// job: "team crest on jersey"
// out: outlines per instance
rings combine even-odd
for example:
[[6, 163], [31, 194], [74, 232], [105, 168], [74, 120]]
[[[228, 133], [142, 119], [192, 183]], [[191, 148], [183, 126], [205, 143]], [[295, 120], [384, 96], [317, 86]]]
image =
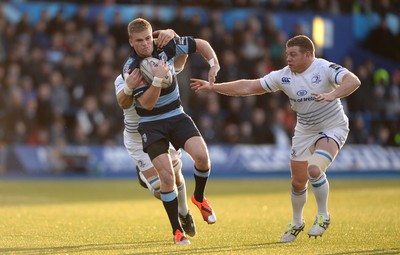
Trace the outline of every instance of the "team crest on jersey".
[[314, 74], [311, 80], [311, 82], [313, 85], [317, 85], [322, 81], [320, 76], [318, 72], [317, 74]]
[[282, 77], [281, 81], [283, 85], [284, 84], [290, 84], [290, 79], [292, 78], [288, 77]]
[[165, 52], [163, 50], [162, 52], [158, 54], [158, 58], [161, 60], [162, 60], [166, 62], [168, 59], [168, 58]]
[[123, 73], [128, 73], [130, 71], [130, 67], [134, 60], [134, 59], [130, 57], [125, 63], [124, 67], [123, 68]]

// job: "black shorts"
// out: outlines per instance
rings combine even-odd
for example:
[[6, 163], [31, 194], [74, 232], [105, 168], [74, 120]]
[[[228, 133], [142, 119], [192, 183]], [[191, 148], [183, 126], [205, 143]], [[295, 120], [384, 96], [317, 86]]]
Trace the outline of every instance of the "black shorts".
[[194, 136], [202, 136], [191, 118], [191, 117], [184, 113], [179, 115], [169, 118], [161, 120], [146, 122], [139, 124], [138, 130], [141, 135], [143, 146], [143, 151], [147, 153], [147, 148], [153, 143], [160, 140], [165, 140], [171, 143], [176, 149], [183, 148], [186, 141], [190, 138]]

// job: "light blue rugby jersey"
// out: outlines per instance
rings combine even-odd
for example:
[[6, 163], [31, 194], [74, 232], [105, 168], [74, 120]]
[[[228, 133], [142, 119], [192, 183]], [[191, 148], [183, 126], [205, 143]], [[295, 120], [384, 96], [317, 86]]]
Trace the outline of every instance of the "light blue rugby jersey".
[[[184, 113], [184, 111], [181, 105], [179, 90], [175, 73], [174, 62], [175, 57], [186, 54], [190, 54], [196, 52], [196, 45], [195, 40], [191, 37], [185, 36], [187, 37], [177, 37], [172, 40], [162, 49], [160, 49], [155, 46], [152, 56], [156, 58], [166, 60], [170, 67], [170, 71], [173, 75], [174, 79], [172, 85], [169, 87], [161, 90], [161, 94], [152, 110], [147, 110], [142, 107], [136, 99], [136, 110], [139, 116], [139, 123], [159, 120], [169, 118]], [[152, 85], [144, 84], [133, 90], [134, 98], [138, 98]], [[137, 64], [141, 61], [132, 61], [132, 59], [128, 62]], [[130, 56], [137, 60], [137, 56], [134, 54]], [[131, 64], [128, 69], [133, 70], [134, 68]]]

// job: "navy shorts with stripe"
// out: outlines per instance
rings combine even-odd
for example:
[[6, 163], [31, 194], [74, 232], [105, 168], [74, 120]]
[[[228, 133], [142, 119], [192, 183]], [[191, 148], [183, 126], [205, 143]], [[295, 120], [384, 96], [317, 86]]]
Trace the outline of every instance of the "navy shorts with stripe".
[[147, 149], [151, 144], [160, 140], [166, 140], [172, 144], [175, 148], [177, 150], [184, 147], [185, 142], [190, 138], [194, 136], [202, 136], [191, 118], [191, 117], [184, 113], [182, 114], [165, 119], [147, 122], [139, 123], [138, 131], [141, 135], [142, 140], [143, 144], [143, 151], [147, 153]]

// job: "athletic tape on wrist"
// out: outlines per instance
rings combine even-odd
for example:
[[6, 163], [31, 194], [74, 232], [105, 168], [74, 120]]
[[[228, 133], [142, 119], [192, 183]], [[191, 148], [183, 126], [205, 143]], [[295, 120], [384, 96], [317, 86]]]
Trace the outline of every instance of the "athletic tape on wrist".
[[154, 77], [152, 83], [153, 86], [157, 87], [161, 87], [161, 86], [163, 79], [158, 77]]
[[211, 68], [212, 67], [215, 65], [215, 61], [214, 58], [211, 58], [208, 62]]
[[125, 89], [123, 89], [125, 94], [129, 96], [131, 96], [133, 94], [133, 90], [129, 88], [127, 84], [125, 82], [124, 88]]

